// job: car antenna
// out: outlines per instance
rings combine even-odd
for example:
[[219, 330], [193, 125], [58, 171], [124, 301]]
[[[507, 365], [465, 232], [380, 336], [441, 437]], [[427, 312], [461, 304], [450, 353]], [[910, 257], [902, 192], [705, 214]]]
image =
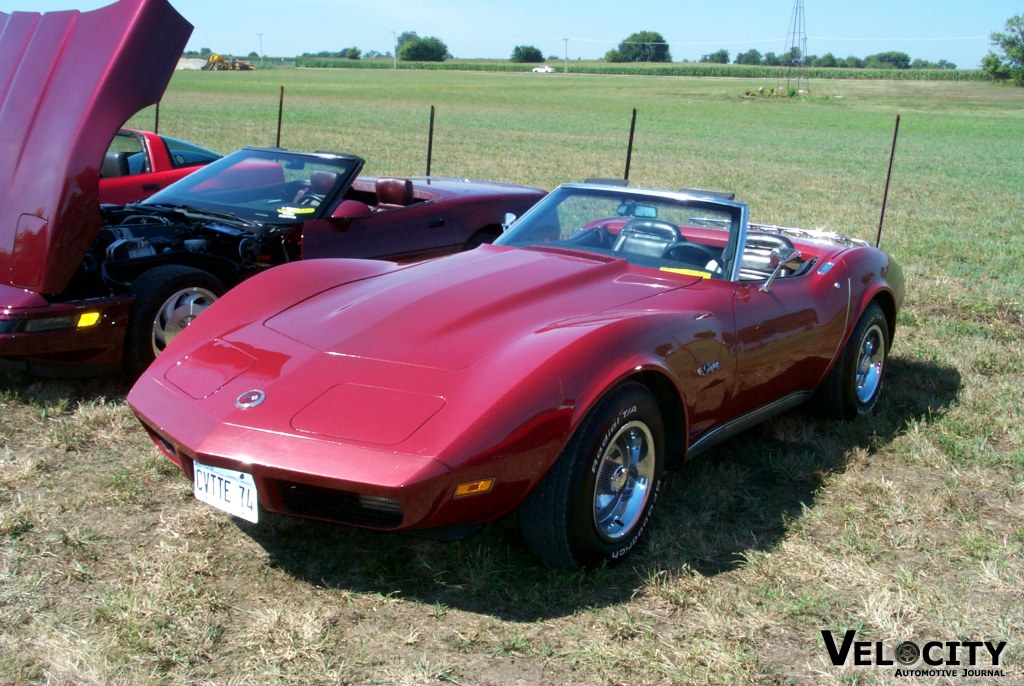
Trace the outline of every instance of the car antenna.
[[623, 178], [628, 184], [629, 177], [634, 144], [634, 140], [637, 116], [637, 109], [633, 107], [628, 144], [627, 156]]
[[276, 145], [277, 149], [281, 147], [281, 137], [283, 114], [285, 87], [280, 85], [279, 105], [277, 122]]
[[891, 149], [884, 190], [883, 201], [879, 221], [875, 247], [880, 247], [881, 236], [884, 222], [886, 208], [890, 185], [900, 121], [900, 116], [898, 113], [896, 117]]
[[431, 105], [430, 110], [427, 153], [426, 166], [426, 177], [431, 175], [432, 158], [434, 136], [435, 114], [435, 107]]

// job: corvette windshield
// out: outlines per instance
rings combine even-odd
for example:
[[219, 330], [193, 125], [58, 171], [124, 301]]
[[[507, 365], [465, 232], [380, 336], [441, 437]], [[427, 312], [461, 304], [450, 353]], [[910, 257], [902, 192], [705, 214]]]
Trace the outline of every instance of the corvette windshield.
[[517, 247], [540, 246], [588, 251], [624, 259], [635, 265], [696, 275], [705, 278], [728, 278], [744, 215], [739, 204], [707, 197], [675, 193], [632, 190], [621, 188], [565, 185], [555, 190], [522, 217], [495, 243]]
[[362, 167], [363, 159], [354, 156], [327, 154], [295, 153], [277, 149], [242, 149], [208, 165], [150, 197], [142, 204], [170, 206], [223, 216], [234, 216], [246, 221], [267, 224], [288, 224], [315, 218], [350, 185]]

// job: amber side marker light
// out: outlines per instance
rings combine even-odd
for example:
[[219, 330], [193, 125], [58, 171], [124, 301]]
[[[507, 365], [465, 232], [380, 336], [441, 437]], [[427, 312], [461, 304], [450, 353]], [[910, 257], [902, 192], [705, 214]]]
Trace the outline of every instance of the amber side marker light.
[[99, 322], [100, 316], [100, 312], [87, 312], [80, 315], [78, 319], [77, 326], [79, 328], [84, 328], [93, 326]]
[[487, 493], [491, 490], [495, 482], [495, 478], [490, 478], [469, 482], [465, 482], [458, 484], [455, 490], [454, 497], [456, 498]]

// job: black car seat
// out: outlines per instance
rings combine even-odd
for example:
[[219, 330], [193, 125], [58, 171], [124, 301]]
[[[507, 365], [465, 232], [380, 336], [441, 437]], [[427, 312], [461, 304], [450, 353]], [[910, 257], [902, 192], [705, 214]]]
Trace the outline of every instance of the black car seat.
[[640, 218], [631, 220], [624, 225], [612, 248], [613, 252], [625, 252], [638, 255], [661, 257], [668, 246], [681, 240], [681, 236], [678, 227], [666, 221]]
[[101, 166], [101, 178], [112, 178], [126, 176], [130, 175], [129, 158], [129, 154], [125, 152], [107, 151]]

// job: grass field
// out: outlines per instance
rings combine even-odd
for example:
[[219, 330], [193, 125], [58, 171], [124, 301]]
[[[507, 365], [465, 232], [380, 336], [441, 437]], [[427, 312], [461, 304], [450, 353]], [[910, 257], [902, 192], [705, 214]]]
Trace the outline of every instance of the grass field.
[[[355, 152], [367, 158], [367, 174], [424, 172], [429, 108], [436, 106], [433, 172], [551, 187], [560, 182], [623, 174], [631, 110], [638, 109], [632, 185], [730, 189], [751, 205], [754, 220], [874, 237], [895, 115], [903, 118], [883, 243], [903, 264], [909, 285], [880, 409], [874, 417], [851, 423], [826, 422], [796, 410], [716, 448], [670, 478], [649, 542], [622, 566], [571, 575], [542, 568], [525, 552], [513, 522], [502, 521], [459, 543], [442, 543], [274, 517], [256, 528], [194, 502], [189, 484], [151, 445], [123, 402], [127, 386], [114, 380], [60, 381], [0, 372], [0, 684], [752, 684], [1021, 683], [1024, 679], [1024, 244], [1019, 236], [1024, 210], [1024, 90], [960, 82], [812, 82], [809, 96], [793, 99], [744, 98], [743, 93], [777, 83], [724, 79], [342, 70], [181, 74], [172, 83], [160, 112], [161, 131], [221, 150], [274, 142], [279, 88], [286, 86], [283, 146]], [[832, 666], [821, 632], [852, 630], [860, 641], [881, 642], [889, 660], [900, 641], [1005, 641], [998, 678], [896, 677], [894, 666]], [[151, 111], [131, 123], [151, 127]]]

